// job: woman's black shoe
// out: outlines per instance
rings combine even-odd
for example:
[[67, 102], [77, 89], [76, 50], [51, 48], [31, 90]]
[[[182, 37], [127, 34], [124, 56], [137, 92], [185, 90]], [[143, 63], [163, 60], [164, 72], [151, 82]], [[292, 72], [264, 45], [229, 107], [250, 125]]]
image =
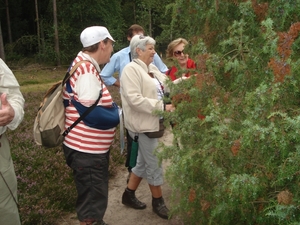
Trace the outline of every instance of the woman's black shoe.
[[164, 202], [164, 200], [161, 196], [160, 198], [152, 198], [152, 203], [153, 211], [159, 216], [164, 219], [168, 219], [169, 215], [169, 210], [166, 206]]
[[130, 190], [127, 188], [126, 188], [122, 196], [122, 204], [123, 204], [132, 208], [137, 209], [144, 209], [146, 208], [146, 204], [141, 202], [137, 199], [135, 195], [135, 191]]

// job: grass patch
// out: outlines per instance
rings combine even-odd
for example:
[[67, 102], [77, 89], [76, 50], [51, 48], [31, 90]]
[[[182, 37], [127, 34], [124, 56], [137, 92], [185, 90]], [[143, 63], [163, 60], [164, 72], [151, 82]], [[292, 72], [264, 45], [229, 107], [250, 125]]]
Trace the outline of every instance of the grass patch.
[[[47, 149], [36, 145], [33, 139], [33, 127], [35, 116], [46, 90], [53, 84], [64, 77], [66, 69], [56, 70], [46, 70], [33, 68], [32, 70], [28, 69], [23, 71], [19, 70], [13, 71], [21, 86], [21, 90], [25, 99], [25, 114], [24, 119], [18, 128], [13, 131], [8, 130], [7, 135], [11, 144], [11, 149], [15, 167], [18, 183], [18, 195], [20, 207], [20, 214], [23, 225], [36, 224], [54, 224], [61, 215], [67, 212], [74, 212], [75, 201], [77, 196], [71, 170], [65, 163], [63, 152], [61, 147]], [[110, 160], [110, 172], [111, 176], [115, 175], [118, 167], [124, 163], [125, 156], [120, 154], [119, 131], [117, 128], [115, 139], [111, 149]], [[118, 88], [112, 87], [108, 87], [115, 101], [120, 104], [121, 100]]]
[[[22, 69], [18, 69], [14, 70], [13, 71], [21, 87], [21, 90], [23, 94], [30, 92], [37, 92], [39, 91], [44, 92], [49, 88], [53, 85], [52, 84], [58, 81], [63, 79], [66, 73], [67, 69], [67, 67], [54, 68], [41, 68], [38, 66], [30, 66], [32, 67]], [[43, 92], [41, 96], [43, 96]]]

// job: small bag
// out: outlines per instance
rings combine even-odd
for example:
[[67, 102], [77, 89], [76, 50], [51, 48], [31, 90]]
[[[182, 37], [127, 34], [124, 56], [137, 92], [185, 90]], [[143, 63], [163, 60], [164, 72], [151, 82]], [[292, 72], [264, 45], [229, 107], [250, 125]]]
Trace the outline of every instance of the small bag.
[[[93, 111], [88, 114], [83, 120], [83, 121], [87, 126], [98, 129], [105, 130], [110, 129], [115, 127], [120, 123], [119, 108], [117, 104], [113, 102], [112, 107], [107, 107], [99, 105], [96, 106]], [[90, 107], [87, 107], [76, 101], [76, 100], [72, 99], [72, 104], [73, 104], [80, 115], [80, 116]]]
[[136, 166], [137, 157], [138, 153], [138, 137], [139, 136], [135, 135], [133, 140], [132, 141], [130, 156], [129, 166], [132, 168]]
[[163, 136], [165, 128], [164, 123], [164, 119], [160, 119], [159, 122], [159, 131], [151, 132], [146, 132], [144, 133], [147, 137], [152, 138], [159, 138]]
[[[84, 124], [90, 127], [103, 130], [107, 130], [116, 127], [120, 122], [120, 116], [119, 109], [118, 105], [114, 102], [113, 102], [111, 107], [99, 105], [96, 105], [96, 107], [89, 114], [85, 116], [82, 120]], [[71, 100], [72, 103], [78, 112], [80, 116], [80, 118], [89, 107], [87, 107], [83, 105], [72, 97]], [[72, 89], [69, 82], [66, 83], [66, 88], [69, 93], [72, 93]], [[102, 96], [103, 84], [101, 77], [100, 78], [102, 82], [102, 88], [99, 95], [97, 103], [99, 103], [98, 102]]]

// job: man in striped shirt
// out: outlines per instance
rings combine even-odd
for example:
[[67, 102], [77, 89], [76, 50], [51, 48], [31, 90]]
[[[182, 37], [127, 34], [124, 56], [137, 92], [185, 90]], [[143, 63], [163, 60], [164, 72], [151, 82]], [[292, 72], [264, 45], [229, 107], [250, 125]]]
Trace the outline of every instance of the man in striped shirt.
[[[77, 191], [78, 195], [76, 205], [77, 215], [81, 225], [90, 225], [94, 224], [103, 225], [107, 224], [102, 220], [107, 207], [108, 199], [108, 178], [109, 150], [115, 135], [115, 127], [110, 129], [104, 130], [87, 126], [82, 120], [68, 134], [65, 138], [63, 145], [64, 152], [67, 164], [72, 168]], [[70, 101], [72, 98], [86, 107], [90, 107], [98, 99], [100, 91], [102, 90], [102, 96], [97, 104], [109, 107], [113, 104], [112, 98], [107, 88], [100, 77], [100, 69], [99, 64], [103, 64], [109, 62], [113, 47], [114, 40], [106, 28], [101, 26], [94, 26], [84, 29], [81, 34], [80, 38], [83, 48], [74, 60], [70, 69], [79, 61], [86, 60], [77, 69], [68, 81], [72, 91], [68, 90], [66, 86], [64, 88], [63, 99], [69, 100], [69, 104], [65, 109], [66, 118], [64, 123], [66, 128], [76, 121], [80, 116], [74, 105]], [[96, 106], [91, 113], [95, 110], [98, 111]]]

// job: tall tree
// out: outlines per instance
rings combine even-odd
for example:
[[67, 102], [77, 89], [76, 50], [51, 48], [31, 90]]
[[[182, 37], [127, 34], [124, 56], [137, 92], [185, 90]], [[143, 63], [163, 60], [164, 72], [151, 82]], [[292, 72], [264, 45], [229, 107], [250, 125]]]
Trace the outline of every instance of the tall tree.
[[9, 43], [12, 43], [12, 38], [11, 27], [10, 18], [9, 7], [8, 0], [6, 0], [6, 8], [7, 22], [8, 31]]
[[171, 20], [167, 14], [166, 16], [166, 6], [172, 2], [174, 1], [170, 0], [167, 0], [163, 1], [157, 0], [139, 0], [141, 1], [137, 1], [136, 6], [137, 10], [136, 11], [137, 22], [144, 27], [147, 34], [148, 35], [152, 36], [157, 42], [157, 44], [156, 49], [160, 52], [164, 52], [167, 44], [170, 40], [169, 38], [159, 38], [164, 28], [164, 25], [169, 26]]
[[57, 60], [56, 59], [57, 66], [60, 66], [61, 62], [60, 61], [59, 42], [58, 30], [57, 17], [57, 13], [56, 0], [53, 0], [53, 12], [54, 28], [55, 45], [55, 49]]
[[5, 54], [4, 49], [3, 38], [2, 34], [1, 21], [0, 22], [0, 59], [1, 57], [4, 61], [5, 59]]
[[41, 50], [40, 37], [40, 26], [39, 15], [38, 4], [37, 0], [35, 0], [35, 6], [36, 16], [37, 32], [38, 48], [39, 54]]

